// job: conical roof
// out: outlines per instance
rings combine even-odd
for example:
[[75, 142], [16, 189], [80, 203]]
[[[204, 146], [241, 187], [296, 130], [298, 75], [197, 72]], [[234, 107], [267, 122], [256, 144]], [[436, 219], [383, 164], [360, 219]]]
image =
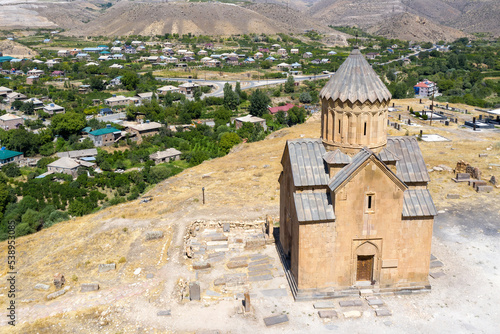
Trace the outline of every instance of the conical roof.
[[368, 100], [372, 103], [377, 102], [388, 101], [392, 98], [391, 94], [361, 53], [358, 48], [354, 48], [349, 56], [339, 68], [337, 72], [333, 75], [329, 81], [323, 88], [320, 93], [321, 98], [331, 99], [335, 100], [339, 99], [343, 102], [348, 100], [353, 103], [357, 101], [363, 103]]

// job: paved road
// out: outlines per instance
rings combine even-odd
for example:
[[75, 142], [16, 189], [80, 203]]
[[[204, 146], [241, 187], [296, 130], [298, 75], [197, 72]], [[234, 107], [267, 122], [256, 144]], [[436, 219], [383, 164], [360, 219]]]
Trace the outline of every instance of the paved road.
[[[233, 80], [209, 80], [199, 79], [177, 78], [162, 78], [158, 77], [155, 79], [162, 81], [176, 81], [187, 82], [187, 81], [204, 83], [213, 85], [215, 89], [211, 93], [203, 95], [205, 96], [223, 97], [223, 88], [226, 82], [230, 83], [234, 86], [237, 81]], [[264, 86], [280, 84], [285, 83], [287, 79], [264, 79], [262, 80], [241, 80], [240, 82], [242, 90], [260, 87]], [[294, 76], [294, 81], [315, 80], [329, 78], [333, 73], [329, 74], [326, 74], [306, 76]]]
[[436, 49], [436, 48], [432, 47], [434, 48], [420, 50], [402, 57], [400, 58], [394, 59], [384, 63], [382, 63], [376, 64], [383, 66], [393, 62], [399, 61], [405, 59], [403, 58], [408, 58], [411, 56], [417, 56], [422, 52], [429, 52]]

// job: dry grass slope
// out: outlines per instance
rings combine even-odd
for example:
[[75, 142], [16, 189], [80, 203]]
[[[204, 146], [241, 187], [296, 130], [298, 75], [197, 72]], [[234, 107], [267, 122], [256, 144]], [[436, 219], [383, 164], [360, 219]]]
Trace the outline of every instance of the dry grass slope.
[[385, 37], [391, 39], [397, 39], [413, 41], [425, 41], [436, 42], [443, 40], [447, 42], [451, 42], [457, 39], [468, 35], [459, 30], [434, 23], [430, 20], [407, 13], [400, 13], [402, 14], [397, 14], [372, 26], [367, 29], [369, 33]]

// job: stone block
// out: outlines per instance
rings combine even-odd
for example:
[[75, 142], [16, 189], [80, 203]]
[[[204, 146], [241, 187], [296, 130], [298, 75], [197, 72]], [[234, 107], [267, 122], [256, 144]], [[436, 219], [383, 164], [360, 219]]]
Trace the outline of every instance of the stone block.
[[248, 272], [248, 276], [251, 277], [260, 276], [264, 275], [271, 274], [271, 271], [267, 270], [264, 270], [260, 271], [254, 271]]
[[442, 267], [443, 265], [444, 264], [440, 261], [433, 261], [430, 263], [430, 267], [431, 269], [434, 268]]
[[157, 316], [170, 316], [171, 314], [171, 310], [161, 310], [157, 312]]
[[432, 278], [437, 279], [446, 275], [445, 274], [444, 272], [435, 272], [433, 273], [429, 273], [429, 274]]
[[210, 263], [205, 262], [201, 261], [203, 262], [194, 262], [192, 266], [194, 270], [198, 270], [209, 269], [211, 267]]
[[488, 193], [493, 191], [493, 186], [483, 185], [479, 185], [476, 187], [476, 191], [479, 193], [485, 192]]
[[484, 157], [488, 157], [488, 154], [484, 153], [480, 153], [479, 156], [480, 158]]
[[279, 324], [286, 323], [289, 321], [288, 316], [285, 314], [281, 314], [283, 315], [280, 315], [264, 318], [264, 322], [267, 327], [268, 327]]
[[200, 286], [198, 282], [191, 282], [189, 285], [189, 292], [190, 296], [189, 296], [191, 301], [194, 300], [200, 300]]
[[319, 310], [318, 313], [320, 318], [338, 318], [338, 316], [337, 311], [333, 310]]
[[273, 278], [273, 276], [269, 274], [266, 275], [256, 276], [249, 277], [249, 281], [256, 282], [254, 281], [259, 281], [272, 280]]
[[251, 249], [265, 246], [265, 239], [253, 239], [251, 240], [247, 240], [245, 244], [245, 249]]
[[387, 316], [391, 316], [392, 315], [391, 311], [390, 311], [387, 309], [379, 309], [375, 310], [376, 315], [379, 317]]
[[362, 306], [362, 301], [360, 300], [348, 300], [346, 301], [340, 301], [339, 304], [342, 307], [349, 307], [358, 306]]
[[227, 267], [230, 269], [232, 269], [248, 267], [248, 262], [247, 264], [246, 260], [243, 260], [239, 261], [231, 261], [227, 263]]
[[42, 290], [46, 291], [49, 290], [50, 286], [50, 285], [39, 283], [40, 284], [36, 284], [34, 288], [36, 290]]
[[362, 312], [355, 310], [351, 311], [343, 312], [343, 314], [344, 318], [358, 318], [362, 316]]
[[321, 302], [317, 302], [313, 305], [315, 309], [330, 309], [335, 307], [334, 303], [331, 301], [319, 301]]
[[266, 265], [262, 265], [252, 266], [251, 264], [249, 265], [248, 266], [248, 270], [249, 272], [260, 271], [269, 270], [273, 268], [272, 265], [268, 264]]
[[101, 273], [108, 272], [108, 271], [115, 270], [116, 268], [116, 264], [114, 263], [110, 263], [112, 264], [99, 264], [98, 270], [100, 274]]
[[150, 231], [146, 232], [146, 240], [153, 240], [163, 238], [163, 231]]
[[384, 305], [384, 301], [380, 299], [376, 298], [372, 299], [368, 299], [367, 301], [369, 306], [379, 306]]
[[373, 290], [369, 289], [360, 289], [359, 294], [361, 294], [359, 295], [363, 297], [365, 296], [369, 296], [373, 295]]
[[447, 194], [446, 198], [449, 199], [460, 199], [460, 195], [458, 194]]
[[224, 278], [218, 278], [214, 280], [214, 286], [218, 286], [225, 285], [226, 283], [226, 279]]
[[69, 287], [64, 287], [66, 288], [57, 291], [46, 296], [47, 300], [51, 300], [63, 295], [71, 288]]
[[226, 232], [230, 232], [230, 224], [228, 223], [224, 223], [223, 226], [223, 232], [228, 233]]
[[81, 291], [79, 292], [84, 292], [95, 291], [99, 290], [99, 284], [97, 283], [85, 283], [81, 285]]
[[146, 278], [149, 279], [150, 279], [154, 278], [154, 274], [148, 273], [150, 274], [146, 274]]

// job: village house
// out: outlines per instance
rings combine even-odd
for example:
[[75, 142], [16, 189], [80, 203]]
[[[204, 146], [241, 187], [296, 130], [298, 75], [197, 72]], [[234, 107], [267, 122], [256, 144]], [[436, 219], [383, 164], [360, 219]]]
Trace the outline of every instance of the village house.
[[31, 71], [30, 69], [27, 73], [28, 76], [40, 76], [44, 74], [44, 71], [43, 70], [33, 69]]
[[200, 56], [207, 56], [208, 54], [209, 53], [205, 50], [201, 50], [196, 53]]
[[121, 53], [122, 51], [122, 47], [120, 47], [114, 46], [116, 47], [112, 47], [110, 50], [111, 53]]
[[117, 95], [119, 96], [114, 96], [110, 98], [105, 99], [104, 101], [106, 105], [111, 107], [118, 106], [124, 106], [129, 104], [130, 103], [130, 99], [129, 98], [122, 95]]
[[283, 111], [287, 116], [288, 109], [289, 110], [294, 107], [295, 107], [295, 105], [290, 103], [288, 103], [283, 106], [270, 107], [268, 108], [269, 112], [273, 115], [279, 112], [279, 111]]
[[75, 57], [79, 60], [90, 60], [90, 55], [87, 53], [77, 53]]
[[26, 79], [26, 84], [33, 84], [37, 82], [38, 82], [40, 77], [38, 76], [37, 76], [31, 75], [33, 76], [28, 76]]
[[0, 150], [0, 166], [10, 163], [19, 163], [24, 157], [23, 153], [22, 152], [12, 151], [5, 149], [5, 147], [1, 147]]
[[43, 111], [50, 115], [65, 113], [65, 108], [56, 104], [52, 103], [49, 104], [44, 106]]
[[290, 51], [291, 54], [299, 54], [299, 49], [297, 48], [292, 48]]
[[226, 63], [230, 65], [239, 65], [239, 59], [236, 57], [227, 57], [226, 59]]
[[33, 105], [34, 110], [44, 109], [44, 105], [43, 101], [42, 101], [37, 98], [30, 98], [23, 101], [25, 103], [32, 103]]
[[205, 64], [205, 66], [210, 67], [219, 67], [221, 66], [221, 62], [219, 60], [214, 59], [207, 61]]
[[366, 56], [367, 59], [374, 59], [381, 54], [377, 53], [378, 52], [369, 52], [371, 53], [367, 53]]
[[7, 102], [8, 102], [12, 103], [13, 101], [20, 100], [26, 100], [27, 98], [27, 96], [21, 93], [13, 92], [8, 94], [7, 95]]
[[281, 45], [277, 44], [273, 44], [271, 47], [271, 49], [280, 49], [281, 47]]
[[46, 64], [48, 68], [52, 68], [54, 65], [59, 64], [60, 64], [60, 61], [55, 59], [51, 59], [45, 62], [45, 64]]
[[313, 56], [314, 55], [310, 52], [305, 52], [302, 56], [302, 57], [307, 59], [308, 58], [312, 58]]
[[125, 54], [136, 54], [137, 52], [136, 48], [132, 47], [133, 46], [128, 46], [126, 45], [124, 49]]
[[53, 71], [50, 75], [52, 77], [63, 77], [65, 75], [64, 71], [56, 70], [57, 71]]
[[162, 126], [160, 123], [155, 122], [151, 122], [147, 119], [144, 123], [130, 122], [124, 122], [123, 125], [126, 128], [125, 131], [133, 136], [135, 136], [138, 143], [142, 142], [143, 138], [156, 135], [159, 131]]
[[192, 82], [188, 82], [178, 86], [180, 94], [181, 93], [187, 95], [192, 95], [195, 89], [196, 89], [200, 87], [199, 85]]
[[116, 77], [110, 80], [109, 85], [114, 86], [122, 85], [121, 84], [121, 80], [122, 76], [117, 76], [119, 77]]
[[70, 51], [68, 50], [59, 50], [57, 54], [59, 58], [60, 57], [66, 57], [71, 55]]
[[437, 96], [438, 94], [438, 89], [436, 83], [433, 82], [427, 79], [424, 79], [424, 80], [418, 83], [414, 86], [415, 95], [418, 97], [432, 97], [433, 95]]
[[1, 86], [0, 89], [0, 96], [7, 97], [7, 95], [13, 92], [13, 90], [9, 88]]
[[162, 151], [156, 152], [150, 155], [148, 157], [156, 163], [154, 164], [167, 163], [171, 161], [180, 160], [180, 159], [182, 152], [177, 150], [174, 148], [169, 148], [169, 149]]
[[121, 136], [121, 131], [109, 125], [105, 128], [96, 130], [89, 132], [88, 138], [91, 139], [95, 147], [108, 146], [112, 145], [115, 141], [117, 139]]
[[116, 69], [122, 69], [123, 67], [123, 65], [119, 64], [115, 64], [117, 63], [113, 64], [110, 66], [109, 67], [109, 68]]
[[19, 128], [20, 125], [24, 125], [24, 119], [21, 117], [17, 116], [13, 114], [8, 113], [1, 116], [0, 117], [0, 128], [7, 131], [8, 130], [15, 129]]
[[286, 57], [288, 54], [286, 49], [282, 48], [280, 49], [278, 49], [276, 53], [278, 53], [276, 54], [282, 57]]
[[263, 54], [262, 52], [258, 52], [254, 54], [254, 59], [259, 59], [263, 58]]
[[74, 48], [70, 50], [69, 49], [69, 54], [72, 56], [74, 56], [80, 53], [81, 53], [81, 49]]
[[266, 120], [262, 118], [250, 115], [247, 115], [247, 116], [235, 118], [234, 122], [236, 130], [242, 127], [243, 123], [247, 123], [258, 124], [264, 128], [264, 131], [267, 131], [267, 127]]
[[97, 149], [93, 148], [90, 149], [78, 150], [62, 152], [58, 152], [57, 155], [60, 158], [67, 157], [75, 159], [94, 158], [96, 157], [98, 153]]
[[411, 290], [429, 290], [429, 270], [434, 217], [437, 213], [427, 186], [430, 180], [425, 162], [415, 137], [388, 137], [386, 127], [391, 94], [358, 49], [354, 48], [349, 56], [320, 92], [321, 104], [321, 138], [313, 139], [301, 138], [287, 141], [282, 158], [283, 171], [280, 176], [280, 217], [279, 248], [288, 265], [292, 290], [296, 300], [320, 298], [368, 289], [382, 293]]
[[338, 53], [334, 51], [330, 51], [326, 54], [329, 56], [332, 56], [337, 54]]
[[179, 59], [174, 57], [165, 57], [161, 59], [163, 60], [162, 61], [168, 64], [169, 63], [177, 64], [179, 61]]
[[47, 165], [48, 172], [57, 173], [61, 173], [65, 174], [70, 175], [74, 178], [76, 178], [77, 177], [78, 169], [81, 165], [78, 162], [71, 158], [67, 157], [63, 157]]
[[291, 66], [290, 64], [285, 63], [281, 63], [276, 66], [278, 70], [282, 71], [289, 70]]
[[179, 88], [171, 85], [167, 85], [157, 89], [157, 93], [160, 95], [164, 95], [168, 93], [169, 92], [173, 93], [177, 93], [179, 92]]
[[139, 93], [136, 95], [141, 101], [142, 102], [147, 101], [151, 101], [152, 99], [153, 93], [151, 92], [147, 92], [143, 93]]

